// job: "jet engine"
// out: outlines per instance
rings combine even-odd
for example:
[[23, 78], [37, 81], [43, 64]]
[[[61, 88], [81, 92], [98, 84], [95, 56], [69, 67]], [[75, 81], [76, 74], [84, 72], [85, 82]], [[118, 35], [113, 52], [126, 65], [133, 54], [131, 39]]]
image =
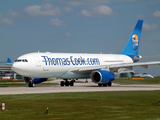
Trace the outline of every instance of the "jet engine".
[[91, 78], [94, 83], [102, 83], [103, 84], [108, 83], [114, 80], [115, 77], [114, 74], [108, 71], [104, 70], [95, 70], [97, 71], [93, 71], [91, 74]]

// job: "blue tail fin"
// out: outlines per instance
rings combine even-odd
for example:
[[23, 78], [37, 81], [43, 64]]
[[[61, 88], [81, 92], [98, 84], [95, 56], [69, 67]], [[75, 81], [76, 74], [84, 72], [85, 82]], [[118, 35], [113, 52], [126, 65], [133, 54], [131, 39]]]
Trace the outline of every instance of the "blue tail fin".
[[7, 64], [11, 64], [12, 63], [9, 57], [7, 60]]
[[130, 56], [133, 60], [134, 56], [138, 56], [138, 52], [140, 43], [141, 32], [142, 28], [143, 20], [138, 20], [138, 21], [132, 33], [126, 46], [122, 52], [120, 54], [128, 55], [129, 56]]

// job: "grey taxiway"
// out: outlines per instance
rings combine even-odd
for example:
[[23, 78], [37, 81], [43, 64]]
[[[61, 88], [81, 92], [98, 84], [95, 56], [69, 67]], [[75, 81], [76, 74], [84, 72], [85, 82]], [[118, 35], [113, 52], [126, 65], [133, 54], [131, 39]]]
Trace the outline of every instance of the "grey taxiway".
[[[112, 84], [112, 86], [110, 87], [98, 87], [98, 85], [91, 82], [85, 83], [83, 79], [83, 82], [76, 82], [73, 87], [67, 86], [69, 87], [62, 87], [58, 85], [56, 86], [40, 87], [0, 87], [0, 95], [15, 94], [26, 94], [43, 93], [53, 93], [70, 92], [89, 92], [106, 91], [147, 91], [156, 90], [160, 90], [160, 85], [126, 85]], [[56, 81], [52, 81], [57, 83], [61, 82], [58, 80], [54, 80]]]

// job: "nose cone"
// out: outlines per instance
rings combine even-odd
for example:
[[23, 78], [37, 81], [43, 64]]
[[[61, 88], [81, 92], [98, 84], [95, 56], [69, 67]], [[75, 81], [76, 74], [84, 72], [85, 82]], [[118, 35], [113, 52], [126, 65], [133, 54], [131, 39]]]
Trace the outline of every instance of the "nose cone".
[[23, 66], [18, 63], [14, 62], [12, 65], [12, 70], [17, 73], [21, 75], [23, 75], [23, 71], [22, 73], [23, 69]]
[[12, 70], [15, 72], [17, 72], [18, 66], [15, 62], [12, 64]]

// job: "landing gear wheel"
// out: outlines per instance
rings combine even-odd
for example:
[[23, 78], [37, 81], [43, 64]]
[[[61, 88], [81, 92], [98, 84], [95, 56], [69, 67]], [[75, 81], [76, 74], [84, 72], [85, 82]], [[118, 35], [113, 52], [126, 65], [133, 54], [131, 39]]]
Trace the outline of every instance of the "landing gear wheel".
[[71, 81], [70, 82], [70, 86], [74, 86], [74, 80], [73, 80]]
[[34, 87], [36, 85], [32, 82], [34, 81], [30, 81], [28, 85], [30, 87]]
[[109, 87], [112, 86], [112, 82], [109, 82], [108, 85]]
[[69, 86], [69, 81], [65, 81], [65, 86]]
[[97, 85], [100, 87], [103, 85], [100, 83]]
[[103, 84], [103, 87], [106, 87], [107, 85], [108, 84]]
[[66, 85], [65, 84], [64, 81], [61, 81], [60, 84], [62, 86]]

